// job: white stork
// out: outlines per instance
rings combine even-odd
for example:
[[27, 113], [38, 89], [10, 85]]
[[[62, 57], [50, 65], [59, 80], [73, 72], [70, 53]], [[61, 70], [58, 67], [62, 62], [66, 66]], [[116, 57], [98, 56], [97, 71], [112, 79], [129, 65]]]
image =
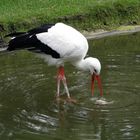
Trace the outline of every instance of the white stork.
[[65, 75], [64, 70], [64, 64], [65, 62], [69, 62], [73, 65], [80, 70], [86, 71], [90, 73], [92, 78], [91, 87], [92, 91], [92, 95], [93, 95], [94, 89], [94, 80], [95, 78], [98, 82], [98, 86], [100, 90], [100, 93], [101, 97], [103, 93], [102, 90], [101, 81], [99, 76], [101, 68], [101, 64], [97, 58], [89, 57], [85, 58], [86, 55], [88, 50], [88, 44], [87, 40], [80, 32], [75, 29], [74, 28], [62, 23], [58, 23], [54, 24], [47, 24], [42, 26], [38, 28], [35, 28], [26, 32], [22, 32], [12, 33], [8, 35], [6, 35], [12, 37], [10, 41], [9, 42], [9, 46], [6, 50], [11, 51], [19, 49], [26, 49], [32, 52], [33, 52], [37, 53], [47, 61], [49, 65], [54, 65], [58, 67], [57, 82], [57, 97], [61, 96], [60, 95], [60, 82], [62, 81], [63, 84], [67, 94], [67, 96], [70, 100], [70, 94], [68, 89]]

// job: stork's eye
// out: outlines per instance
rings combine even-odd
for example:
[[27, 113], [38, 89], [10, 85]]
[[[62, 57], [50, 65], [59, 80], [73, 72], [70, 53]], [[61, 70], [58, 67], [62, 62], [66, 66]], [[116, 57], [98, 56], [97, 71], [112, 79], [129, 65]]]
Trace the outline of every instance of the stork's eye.
[[95, 73], [97, 73], [97, 71], [98, 70], [94, 69]]

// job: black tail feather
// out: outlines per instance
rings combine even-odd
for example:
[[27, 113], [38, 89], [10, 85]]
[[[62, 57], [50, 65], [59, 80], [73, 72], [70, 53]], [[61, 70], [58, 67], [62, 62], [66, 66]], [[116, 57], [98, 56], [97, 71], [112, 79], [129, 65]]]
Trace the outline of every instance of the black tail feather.
[[41, 53], [45, 54], [50, 55], [54, 58], [60, 58], [60, 54], [54, 50], [45, 43], [43, 43], [37, 38], [37, 34], [45, 32], [48, 32], [48, 29], [52, 27], [53, 26], [55, 25], [53, 24], [47, 24], [40, 27], [36, 28], [35, 28], [31, 30], [30, 30], [27, 32], [17, 32], [6, 35], [5, 37], [13, 37], [9, 42], [7, 50], [10, 51], [18, 50], [21, 49], [25, 49], [35, 53]]
[[21, 35], [20, 35], [10, 40], [8, 46], [7, 50], [12, 51], [12, 50], [23, 49], [29, 47], [30, 47], [31, 43], [31, 39], [29, 34], [23, 34]]

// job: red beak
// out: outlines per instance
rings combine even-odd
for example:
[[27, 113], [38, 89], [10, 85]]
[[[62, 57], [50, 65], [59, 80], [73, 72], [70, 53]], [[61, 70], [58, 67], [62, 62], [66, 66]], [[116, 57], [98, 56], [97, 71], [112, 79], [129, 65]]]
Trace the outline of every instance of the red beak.
[[92, 77], [91, 87], [92, 93], [92, 97], [94, 94], [94, 84], [95, 78], [97, 80], [99, 91], [100, 89], [100, 96], [103, 96], [103, 92], [102, 87], [100, 76], [98, 75], [93, 74]]

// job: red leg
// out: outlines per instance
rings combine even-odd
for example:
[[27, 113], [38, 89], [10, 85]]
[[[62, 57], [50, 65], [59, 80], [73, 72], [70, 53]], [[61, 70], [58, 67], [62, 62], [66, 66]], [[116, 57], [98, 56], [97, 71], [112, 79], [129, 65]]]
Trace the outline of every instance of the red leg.
[[60, 66], [58, 70], [57, 79], [57, 97], [61, 96], [60, 95], [60, 82], [62, 81], [67, 94], [68, 98], [70, 98], [69, 90], [68, 89], [66, 80], [64, 72], [64, 67], [62, 66]]

